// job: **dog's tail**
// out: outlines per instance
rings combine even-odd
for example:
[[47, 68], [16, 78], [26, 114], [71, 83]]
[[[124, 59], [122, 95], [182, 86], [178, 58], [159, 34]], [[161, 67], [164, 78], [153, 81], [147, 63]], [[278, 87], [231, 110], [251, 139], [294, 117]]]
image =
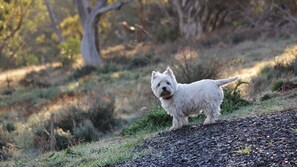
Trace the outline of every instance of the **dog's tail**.
[[236, 76], [234, 77], [233, 77], [225, 79], [215, 80], [215, 83], [219, 86], [221, 86], [227, 84], [236, 80], [240, 77]]

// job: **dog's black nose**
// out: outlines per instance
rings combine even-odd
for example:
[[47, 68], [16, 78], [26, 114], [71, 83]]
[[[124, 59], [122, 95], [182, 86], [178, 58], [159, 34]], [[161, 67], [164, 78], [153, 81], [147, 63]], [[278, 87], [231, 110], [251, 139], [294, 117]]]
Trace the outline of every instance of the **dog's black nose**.
[[166, 87], [162, 87], [162, 90], [165, 91], [166, 89]]

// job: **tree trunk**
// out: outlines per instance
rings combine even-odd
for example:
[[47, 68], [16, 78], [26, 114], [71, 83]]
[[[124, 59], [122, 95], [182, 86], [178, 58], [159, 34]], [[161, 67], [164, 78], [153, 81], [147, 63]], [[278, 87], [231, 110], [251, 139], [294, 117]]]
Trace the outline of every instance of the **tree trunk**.
[[190, 39], [197, 36], [197, 35], [203, 31], [202, 25], [201, 21], [200, 16], [203, 11], [200, 4], [201, 1], [195, 0], [174, 0], [173, 3], [174, 6], [177, 12], [179, 20], [179, 28], [181, 35], [187, 39]]
[[86, 65], [98, 66], [102, 61], [100, 54], [99, 37], [98, 26], [98, 22], [99, 24], [101, 14], [102, 14], [111, 10], [119, 9], [121, 6], [129, 2], [128, 0], [115, 3], [111, 5], [106, 6], [107, 0], [100, 0], [93, 6], [95, 7], [91, 7], [90, 4], [89, 0], [75, 0], [78, 12], [83, 29], [83, 37], [81, 43], [81, 52], [83, 56]]

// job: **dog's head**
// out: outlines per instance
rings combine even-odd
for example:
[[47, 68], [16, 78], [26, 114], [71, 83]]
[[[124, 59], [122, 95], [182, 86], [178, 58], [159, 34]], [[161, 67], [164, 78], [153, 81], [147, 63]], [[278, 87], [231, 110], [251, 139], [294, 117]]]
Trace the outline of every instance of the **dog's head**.
[[166, 99], [168, 100], [169, 99], [173, 96], [177, 88], [177, 82], [173, 73], [171, 69], [169, 67], [162, 73], [153, 71], [152, 73], [151, 80], [151, 87], [156, 97]]

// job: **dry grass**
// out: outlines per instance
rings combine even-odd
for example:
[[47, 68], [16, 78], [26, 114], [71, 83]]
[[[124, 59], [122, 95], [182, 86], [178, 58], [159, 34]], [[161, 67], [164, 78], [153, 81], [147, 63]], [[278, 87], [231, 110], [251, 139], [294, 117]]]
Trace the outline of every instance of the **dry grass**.
[[[51, 82], [62, 85], [51, 88], [30, 88], [18, 87], [17, 82], [29, 72], [34, 70], [40, 71], [48, 67], [44, 66], [24, 68], [5, 72], [0, 74], [0, 89], [5, 88], [5, 80], [7, 76], [11, 77], [14, 81], [13, 86], [17, 88], [15, 94], [11, 96], [0, 96], [1, 103], [7, 100], [19, 99], [12, 105], [4, 106], [0, 107], [0, 115], [2, 120], [5, 119], [16, 122], [16, 130], [12, 132], [18, 148], [26, 149], [32, 147], [32, 126], [37, 125], [44, 120], [49, 119], [50, 113], [56, 113], [71, 105], [76, 105], [82, 108], [86, 106], [85, 93], [89, 90], [96, 88], [110, 93], [115, 96], [115, 113], [117, 117], [129, 120], [133, 118], [138, 117], [149, 108], [158, 104], [151, 91], [150, 84], [150, 76], [152, 70], [163, 70], [175, 59], [179, 59], [187, 51], [187, 55], [202, 63], [214, 59], [219, 59], [223, 69], [219, 72], [218, 78], [223, 78], [235, 75], [241, 75], [241, 80], [249, 82], [258, 75], [262, 68], [280, 63], [285, 63], [291, 61], [297, 54], [297, 49], [296, 38], [290, 39], [282, 39], [265, 41], [261, 40], [252, 42], [248, 41], [234, 45], [222, 45], [207, 49], [199, 48], [193, 44], [186, 47], [188, 43], [179, 41], [172, 43], [167, 43], [161, 46], [152, 46], [138, 45], [123, 52], [124, 46], [119, 46], [108, 50], [104, 54], [113, 56], [120, 53], [128, 57], [138, 55], [142, 56], [151, 53], [156, 61], [157, 57], [161, 62], [150, 64], [142, 68], [124, 69], [112, 72], [99, 73], [99, 71], [75, 80], [64, 83], [65, 79], [61, 74], [61, 71], [55, 71], [47, 79], [48, 81], [52, 77], [61, 77]], [[223, 115], [223, 119], [229, 119], [278, 111], [283, 111], [296, 108], [297, 95], [294, 90], [275, 93], [265, 101], [260, 100], [267, 90], [256, 91], [257, 95], [252, 93], [251, 86], [241, 88], [245, 95], [253, 95], [254, 104], [237, 110], [229, 115]], [[101, 156], [96, 154], [89, 159], [86, 155], [74, 161], [70, 156], [67, 162], [76, 164], [90, 160], [93, 162], [99, 162], [95, 156]], [[61, 92], [57, 92], [57, 97], [50, 99], [45, 98], [44, 93], [40, 99], [39, 92], [55, 92], [50, 90], [61, 90]], [[38, 162], [48, 161], [52, 159], [47, 154], [47, 157], [39, 157]], [[129, 147], [121, 158], [125, 159], [131, 156]], [[25, 94], [31, 101], [33, 97], [38, 97], [31, 103], [19, 97], [24, 97]], [[103, 144], [99, 144], [97, 151], [103, 149]], [[66, 152], [63, 152], [52, 155], [59, 157]], [[116, 149], [122, 146], [109, 143]], [[119, 160], [108, 160], [108, 164]], [[93, 145], [90, 145], [86, 154], [90, 151]], [[75, 152], [80, 152], [84, 146], [82, 146]], [[62, 163], [60, 158], [57, 158], [57, 163]], [[28, 164], [35, 164], [34, 159]], [[19, 113], [27, 113], [29, 114], [23, 115]], [[115, 152], [111, 150], [111, 154], [115, 154]]]

